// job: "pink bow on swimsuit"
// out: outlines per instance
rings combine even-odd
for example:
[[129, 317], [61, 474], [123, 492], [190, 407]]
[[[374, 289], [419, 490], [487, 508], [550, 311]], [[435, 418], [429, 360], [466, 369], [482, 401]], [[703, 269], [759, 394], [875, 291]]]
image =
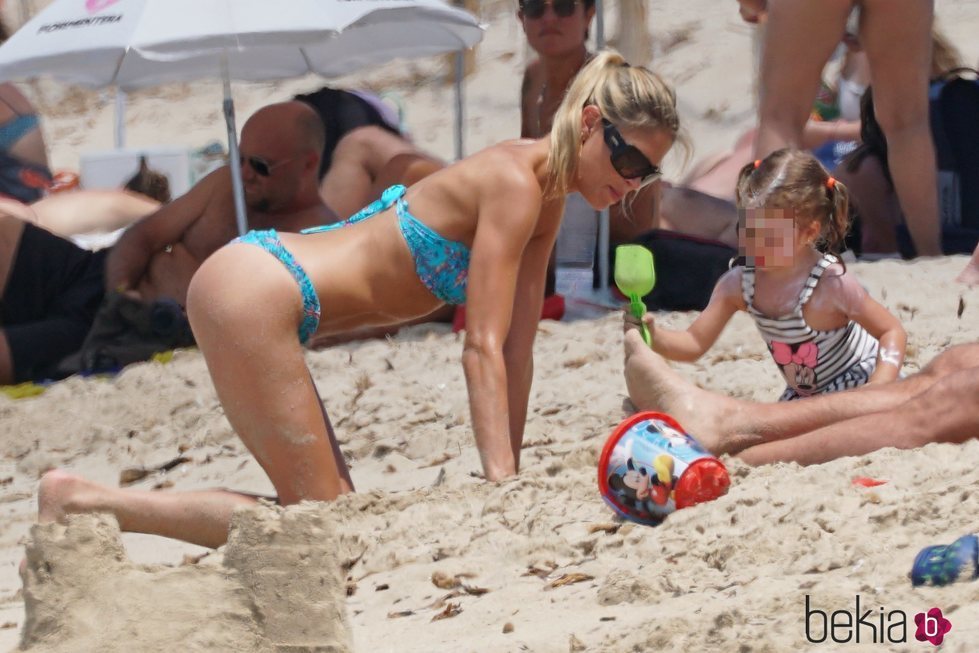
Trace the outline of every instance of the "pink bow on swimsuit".
[[786, 365], [790, 363], [795, 363], [810, 368], [815, 368], [817, 364], [818, 348], [814, 343], [808, 342], [801, 344], [794, 354], [790, 345], [780, 342], [772, 342], [772, 351], [773, 357], [777, 364], [782, 365]]

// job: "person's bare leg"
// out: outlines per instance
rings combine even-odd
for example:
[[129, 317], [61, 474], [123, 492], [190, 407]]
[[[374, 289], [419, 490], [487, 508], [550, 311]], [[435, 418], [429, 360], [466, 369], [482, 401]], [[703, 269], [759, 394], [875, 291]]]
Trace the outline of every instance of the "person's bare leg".
[[638, 410], [655, 410], [668, 413], [676, 419], [709, 450], [717, 454], [725, 453], [741, 448], [729, 441], [734, 433], [728, 429], [731, 419], [743, 409], [737, 400], [702, 389], [685, 379], [672, 369], [668, 363], [645, 344], [638, 330], [631, 329], [624, 334], [625, 357], [624, 372], [629, 398]]
[[122, 531], [154, 534], [179, 539], [203, 546], [218, 547], [225, 543], [232, 513], [236, 508], [255, 504], [254, 498], [222, 490], [186, 492], [168, 492], [122, 489], [99, 484], [70, 474], [62, 470], [53, 470], [42, 476], [38, 497], [38, 518], [40, 522], [64, 521], [68, 514], [99, 512], [111, 513], [116, 517]]
[[[284, 266], [259, 248], [244, 245], [222, 249], [205, 262], [188, 291], [189, 317], [228, 420], [270, 478], [283, 506], [306, 500], [329, 500], [352, 488], [349, 473], [303, 357], [296, 330], [302, 308], [297, 286]], [[185, 492], [152, 492], [108, 487], [57, 470], [44, 476], [39, 493], [39, 520], [62, 522], [67, 514], [82, 512], [110, 512], [116, 516], [122, 530], [154, 534], [212, 547], [225, 543], [232, 513], [238, 507], [253, 504], [256, 498], [224, 490]], [[256, 302], [266, 310], [254, 311]]]
[[896, 229], [901, 220], [900, 206], [895, 195], [886, 178], [880, 162], [875, 156], [869, 155], [864, 158], [853, 172], [848, 171], [845, 163], [834, 170], [834, 176], [845, 184], [850, 193], [850, 198], [858, 213], [861, 232], [861, 254], [892, 254], [898, 251]]
[[282, 263], [259, 247], [241, 244], [223, 248], [206, 260], [195, 276], [188, 292], [188, 316], [228, 421], [268, 475], [284, 506], [303, 500], [329, 500], [350, 489], [347, 471], [323, 412], [323, 408], [307, 367], [297, 333], [302, 317], [302, 300], [298, 285]]
[[896, 191], [917, 251], [920, 256], [937, 256], [942, 254], [938, 218], [938, 188], [935, 169], [935, 152], [928, 120], [928, 80], [931, 68], [931, 32], [933, 0], [912, 0], [902, 3], [900, 11], [894, 11], [893, 3], [888, 0], [865, 0], [861, 40], [870, 62], [871, 81], [874, 89], [874, 110], [887, 141], [887, 158]]
[[979, 345], [964, 345], [952, 348], [940, 354], [920, 372], [900, 381], [877, 385], [790, 402], [763, 403], [738, 400], [699, 388], [675, 372], [665, 360], [645, 345], [637, 331], [631, 330], [625, 334], [625, 376], [631, 402], [640, 410], [659, 410], [671, 414], [707, 448], [715, 454], [732, 453], [767, 442], [793, 437], [839, 421], [899, 407], [943, 377], [964, 369], [979, 369]]
[[979, 284], [979, 246], [977, 246], [966, 266], [956, 279], [958, 282], [971, 286]]
[[979, 366], [954, 372], [937, 380], [931, 387], [890, 409], [841, 421], [795, 437], [753, 446], [741, 452], [738, 457], [750, 464], [762, 464], [780, 461], [793, 461], [802, 464], [817, 464], [841, 457], [862, 455], [887, 447], [910, 449], [934, 442], [961, 442], [979, 435], [979, 411], [974, 410], [979, 398]]
[[768, 0], [768, 18], [761, 64], [759, 123], [754, 159], [763, 158], [775, 150], [791, 145], [800, 146], [803, 131], [815, 98], [823, 68], [844, 33], [844, 27], [854, 0], [823, 0], [819, 2], [808, 0]]
[[875, 113], [888, 143], [888, 161], [895, 188], [918, 255], [927, 256], [941, 255], [935, 156], [929, 121], [928, 89], [930, 69], [931, 31], [933, 16], [933, 0], [909, 0], [899, 3], [888, 0], [864, 0], [861, 40], [870, 61]]
[[320, 185], [320, 194], [326, 204], [339, 216], [346, 218], [365, 206], [375, 198], [372, 194], [376, 180], [386, 164], [397, 155], [415, 152], [413, 146], [403, 138], [377, 126], [365, 126], [351, 131], [340, 140], [334, 152], [331, 164]]

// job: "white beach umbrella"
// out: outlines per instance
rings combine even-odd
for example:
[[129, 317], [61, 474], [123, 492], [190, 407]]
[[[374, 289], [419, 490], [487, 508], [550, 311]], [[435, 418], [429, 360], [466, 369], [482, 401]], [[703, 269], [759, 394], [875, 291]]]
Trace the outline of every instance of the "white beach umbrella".
[[443, 0], [55, 0], [0, 46], [0, 80], [46, 76], [94, 88], [114, 85], [124, 90], [203, 78], [218, 78], [224, 81], [224, 103], [239, 231], [247, 230], [229, 80], [266, 81], [314, 73], [329, 77], [403, 57], [420, 57], [469, 48], [482, 38], [482, 28], [470, 13], [448, 6]]

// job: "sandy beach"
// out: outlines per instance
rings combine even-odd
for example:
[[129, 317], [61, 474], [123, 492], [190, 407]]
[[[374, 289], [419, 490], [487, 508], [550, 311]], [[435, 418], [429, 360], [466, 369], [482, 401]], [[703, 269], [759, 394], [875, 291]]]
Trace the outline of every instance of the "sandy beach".
[[[754, 468], [725, 458], [733, 483], [726, 497], [676, 513], [656, 529], [620, 521], [602, 501], [596, 483], [598, 454], [615, 425], [631, 413], [622, 373], [621, 316], [615, 313], [590, 319], [541, 323], [535, 349], [535, 377], [520, 476], [496, 485], [480, 481], [461, 364], [462, 337], [443, 325], [412, 327], [393, 337], [309, 353], [307, 358], [359, 490], [329, 505], [304, 505], [281, 512], [270, 507], [240, 517], [230, 544], [215, 551], [150, 536], [116, 533], [112, 520], [89, 518], [34, 529], [38, 477], [55, 466], [100, 482], [160, 491], [224, 487], [270, 495], [272, 485], [230, 429], [198, 351], [179, 351], [170, 362], [134, 365], [112, 379], [67, 379], [36, 397], [0, 402], [0, 650], [61, 651], [273, 651], [273, 642], [322, 643], [320, 650], [428, 652], [721, 651], [853, 650], [852, 643], [809, 642], [824, 634], [817, 612], [872, 613], [874, 650], [915, 651], [931, 647], [914, 640], [913, 615], [938, 606], [954, 626], [941, 650], [970, 653], [979, 639], [979, 582], [913, 589], [907, 575], [918, 550], [978, 531], [979, 441], [904, 451], [890, 449], [809, 468], [785, 463]], [[734, 2], [664, 0], [653, 5], [648, 22], [654, 45], [651, 67], [676, 83], [682, 119], [697, 158], [729, 146], [753, 121], [751, 28], [741, 22]], [[966, 289], [952, 281], [967, 259], [960, 257], [851, 264], [870, 293], [901, 319], [909, 335], [906, 373], [914, 372], [951, 344], [979, 341], [979, 288]], [[519, 26], [505, 2], [485, 2], [487, 32], [466, 87], [466, 151], [519, 134], [519, 78], [528, 56]], [[129, 145], [178, 144], [195, 147], [224, 138], [218, 84], [202, 83], [133, 93], [126, 116]], [[443, 60], [395, 63], [334, 82], [397, 93], [416, 144], [444, 158], [452, 157], [451, 92]], [[39, 105], [54, 168], [76, 168], [79, 152], [112, 148], [112, 96], [41, 82], [22, 85]], [[703, 360], [674, 367], [703, 387], [737, 397], [773, 402], [784, 387], [750, 318], [739, 314]], [[979, 62], [979, 2], [943, 2], [938, 3], [939, 21], [969, 63]], [[263, 103], [318, 87], [322, 79], [234, 86], [239, 123]], [[880, 642], [899, 617], [907, 615], [906, 643]], [[695, 314], [670, 312], [657, 318], [665, 325], [686, 326]], [[31, 592], [24, 592], [18, 570], [25, 549], [32, 575]], [[682, 172], [682, 157], [671, 157], [666, 172], [674, 179]], [[887, 481], [872, 489], [853, 484], [855, 476]], [[871, 628], [863, 627], [860, 643], [871, 642]]]

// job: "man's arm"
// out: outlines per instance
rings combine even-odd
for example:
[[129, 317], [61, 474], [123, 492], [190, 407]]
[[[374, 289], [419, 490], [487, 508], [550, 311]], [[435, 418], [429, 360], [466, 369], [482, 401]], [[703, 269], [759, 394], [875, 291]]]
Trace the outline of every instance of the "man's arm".
[[190, 226], [203, 215], [209, 203], [216, 194], [230, 192], [230, 176], [227, 168], [222, 168], [211, 173], [182, 196], [142, 219], [129, 228], [112, 248], [106, 259], [106, 290], [130, 290], [136, 288], [154, 254], [179, 241]]

